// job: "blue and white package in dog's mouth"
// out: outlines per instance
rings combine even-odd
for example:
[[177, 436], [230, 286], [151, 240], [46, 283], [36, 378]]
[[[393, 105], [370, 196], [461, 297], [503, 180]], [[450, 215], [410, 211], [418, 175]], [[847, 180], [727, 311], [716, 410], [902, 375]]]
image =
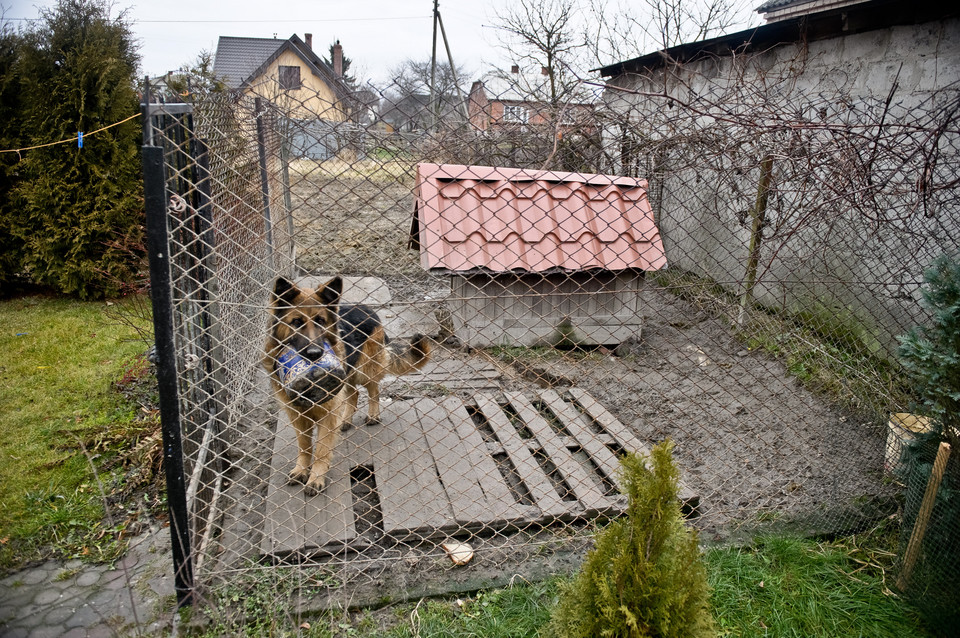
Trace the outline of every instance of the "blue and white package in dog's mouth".
[[291, 349], [286, 350], [278, 359], [277, 373], [281, 384], [287, 385], [296, 378], [301, 377], [312, 371], [322, 371], [338, 373], [343, 372], [343, 364], [328, 342], [324, 341], [323, 345], [324, 353], [320, 359], [313, 361], [304, 358], [295, 351]]

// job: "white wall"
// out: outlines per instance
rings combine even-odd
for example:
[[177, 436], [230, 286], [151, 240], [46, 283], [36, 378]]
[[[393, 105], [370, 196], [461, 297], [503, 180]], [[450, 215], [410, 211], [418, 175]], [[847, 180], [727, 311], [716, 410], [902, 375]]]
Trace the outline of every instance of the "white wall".
[[[613, 116], [604, 133], [607, 146], [617, 156], [624, 126], [637, 142], [638, 169], [621, 163], [617, 171], [650, 178], [652, 198], [670, 265], [711, 277], [736, 294], [742, 291], [761, 159], [769, 153], [775, 161], [760, 263], [761, 276], [754, 294], [765, 305], [809, 312], [859, 333], [879, 354], [895, 351], [895, 337], [923, 319], [916, 304], [923, 271], [939, 253], [957, 248], [960, 235], [960, 187], [944, 188], [960, 174], [960, 21], [953, 19], [919, 25], [894, 27], [803, 44], [781, 45], [759, 53], [718, 57], [612, 78], [603, 97]], [[945, 122], [948, 130], [936, 138], [937, 126]]]

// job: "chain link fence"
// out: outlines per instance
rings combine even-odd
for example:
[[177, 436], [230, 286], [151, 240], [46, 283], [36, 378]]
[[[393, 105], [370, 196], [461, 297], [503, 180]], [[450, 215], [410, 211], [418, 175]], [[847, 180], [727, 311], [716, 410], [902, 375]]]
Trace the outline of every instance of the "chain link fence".
[[[930, 319], [918, 303], [924, 268], [956, 245], [960, 94], [955, 87], [874, 96], [835, 80], [806, 90], [798, 60], [782, 60], [758, 77], [734, 55], [735, 82], [717, 60], [613, 73], [605, 86], [579, 83], [560, 100], [531, 89], [526, 95], [472, 91], [462, 108], [440, 108], [455, 101], [400, 100], [390, 86], [363, 105], [306, 90], [274, 90], [270, 82], [180, 105], [150, 104], [147, 145], [162, 147], [175, 351], [191, 559], [198, 593], [268, 587], [297, 601], [290, 613], [470, 590], [573, 569], [599, 526], [623, 511], [616, 457], [670, 437], [682, 472], [684, 509], [704, 541], [736, 541], [764, 530], [836, 535], [864, 528], [899, 511], [899, 447], [910, 433], [888, 422], [912, 411], [912, 389], [896, 358], [897, 336]], [[321, 386], [324, 340], [347, 370], [364, 372], [356, 412], [339, 406], [334, 416], [280, 387], [286, 350], [303, 357]], [[313, 426], [337, 439], [328, 469], [302, 461], [314, 441], [297, 443]], [[361, 322], [342, 318], [332, 338], [335, 277], [341, 281], [340, 314], [361, 303], [377, 313]], [[370, 368], [383, 347], [385, 361], [406, 360], [380, 377]], [[380, 419], [368, 420], [371, 399], [380, 401]]]

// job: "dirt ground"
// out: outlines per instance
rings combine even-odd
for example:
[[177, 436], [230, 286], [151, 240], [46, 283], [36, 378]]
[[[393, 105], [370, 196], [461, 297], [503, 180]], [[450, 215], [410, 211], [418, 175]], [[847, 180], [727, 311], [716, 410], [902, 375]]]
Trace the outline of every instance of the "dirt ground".
[[[699, 516], [691, 520], [705, 542], [736, 540], [760, 529], [787, 528], [809, 533], [828, 534], [846, 532], [892, 511], [894, 487], [883, 477], [885, 429], [865, 416], [843, 411], [800, 385], [779, 361], [760, 351], [749, 351], [726, 322], [648, 281], [642, 296], [644, 327], [638, 342], [616, 353], [601, 348], [586, 352], [490, 352], [450, 346], [437, 349], [438, 358], [485, 358], [501, 371], [499, 382], [504, 389], [575, 385], [590, 393], [642, 440], [651, 444], [670, 438], [686, 484], [700, 496]], [[413, 209], [412, 184], [406, 179], [310, 179], [293, 183], [299, 266], [309, 273], [343, 273], [380, 277], [389, 287], [393, 303], [385, 312], [417, 307], [428, 321], [423, 331], [436, 335], [441, 327], [431, 321], [448, 291], [447, 279], [422, 272], [416, 253], [405, 248]], [[560, 528], [549, 532], [550, 540], [525, 545], [520, 537], [479, 539], [481, 560], [452, 579], [449, 566], [440, 562], [434, 545], [413, 548], [383, 547], [349, 568], [355, 575], [366, 574], [367, 597], [398, 586], [422, 595], [446, 587], [452, 591], [488, 586], [525, 564], [538, 565], [527, 572], [556, 570], [544, 556], [563, 556], [563, 565], [575, 566], [587, 545], [578, 531]], [[263, 424], [273, 407], [264, 387], [247, 398], [250, 408], [252, 435], [240, 437], [234, 480], [228, 489], [228, 510], [220, 549], [228, 564], [256, 560], [257, 534], [262, 522], [271, 433]], [[437, 391], [396, 382], [382, 388], [387, 399]], [[562, 537], [579, 539], [557, 551], [530, 550], [554, 543]], [[351, 563], [346, 556], [335, 559], [341, 569]]]
[[700, 518], [695, 521], [707, 540], [721, 540], [762, 523], [794, 521], [800, 528], [834, 533], [857, 523], [860, 515], [874, 516], [875, 499], [892, 493], [882, 475], [885, 431], [864, 417], [840, 411], [806, 389], [790, 376], [782, 363], [761, 352], [750, 351], [734, 337], [728, 325], [650, 283], [643, 295], [645, 322], [641, 341], [627, 357], [599, 354], [579, 359], [567, 356], [543, 367], [550, 376], [575, 380], [576, 385], [588, 390], [642, 440], [653, 443], [669, 438], [675, 443], [675, 455], [688, 486], [701, 496]]

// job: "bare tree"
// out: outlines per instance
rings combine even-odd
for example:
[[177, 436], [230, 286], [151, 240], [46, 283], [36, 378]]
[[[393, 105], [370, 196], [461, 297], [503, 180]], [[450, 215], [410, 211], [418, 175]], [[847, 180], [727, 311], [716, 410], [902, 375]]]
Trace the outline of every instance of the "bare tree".
[[581, 33], [578, 4], [573, 0], [521, 0], [511, 4], [498, 14], [496, 25], [502, 35], [501, 41], [520, 66], [532, 66], [545, 68], [548, 79], [548, 93], [550, 102], [555, 105], [577, 89], [580, 77], [585, 73], [580, 58], [587, 45]]
[[406, 59], [391, 70], [389, 83], [381, 88], [384, 99], [381, 108], [381, 117], [398, 130], [417, 130], [429, 127], [435, 114], [442, 120], [457, 118], [462, 109], [460, 93], [467, 93], [462, 85], [458, 88], [456, 80], [469, 77], [467, 71], [458, 64], [454, 73], [448, 62], [438, 62], [436, 69], [436, 85], [434, 93], [435, 109], [430, 107], [431, 59], [421, 60]]
[[[385, 87], [384, 92], [401, 95], [430, 94], [431, 60], [428, 58], [423, 60], [406, 59], [391, 70], [389, 85]], [[436, 93], [441, 96], [456, 96], [457, 90], [454, 75], [458, 78], [468, 77], [468, 73], [464, 67], [457, 65], [454, 74], [448, 62], [438, 62], [436, 69]]]
[[748, 26], [758, 19], [749, 0], [642, 0], [637, 1], [614, 0], [590, 0], [587, 10], [589, 15], [585, 31], [593, 61], [604, 64], [639, 56], [657, 50], [664, 50], [680, 44], [702, 40]]

